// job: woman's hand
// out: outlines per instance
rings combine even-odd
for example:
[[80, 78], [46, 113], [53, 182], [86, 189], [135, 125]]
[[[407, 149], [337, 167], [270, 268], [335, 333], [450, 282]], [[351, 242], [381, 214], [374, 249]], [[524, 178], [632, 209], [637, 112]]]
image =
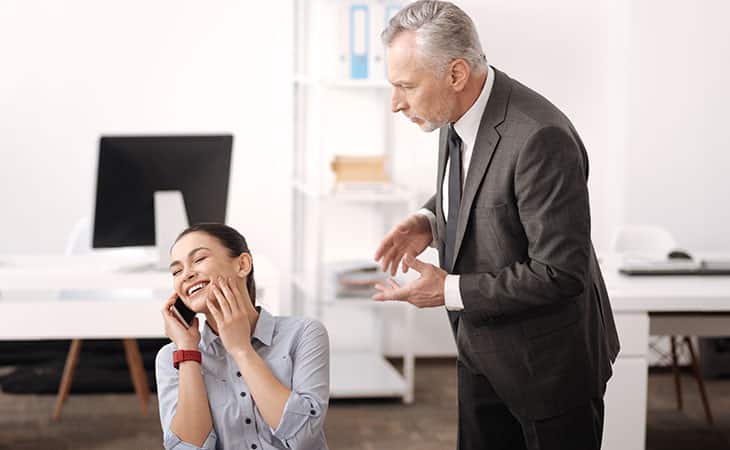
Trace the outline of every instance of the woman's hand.
[[191, 326], [187, 329], [180, 321], [171, 310], [178, 296], [178, 293], [173, 293], [170, 298], [166, 301], [162, 310], [162, 314], [164, 321], [165, 329], [165, 333], [172, 341], [178, 349], [191, 350], [198, 350], [198, 345], [201, 338], [198, 326], [198, 321], [197, 317], [193, 319]]
[[252, 350], [251, 339], [251, 323], [244, 302], [247, 301], [240, 289], [234, 281], [219, 277], [211, 283], [213, 293], [218, 302], [214, 302], [209, 298], [207, 302], [208, 309], [215, 319], [219, 335], [228, 353], [233, 355]]

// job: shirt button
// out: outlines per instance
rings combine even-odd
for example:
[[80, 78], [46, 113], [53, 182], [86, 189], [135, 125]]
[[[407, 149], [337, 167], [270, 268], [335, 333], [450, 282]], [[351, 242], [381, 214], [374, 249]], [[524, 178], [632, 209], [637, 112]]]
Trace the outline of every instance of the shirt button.
[[251, 420], [250, 418], [246, 418], [245, 421], [246, 424], [251, 424]]
[[257, 450], [257, 446], [256, 444], [252, 444], [251, 448], [255, 450], [256, 448]]
[[237, 371], [236, 374], [237, 377], [241, 377], [241, 375], [240, 371]]
[[241, 392], [240, 395], [242, 397], [246, 397], [247, 393], [246, 395], [246, 392]]
[[314, 410], [310, 410], [310, 414], [314, 416], [315, 414], [316, 416], [316, 411]]

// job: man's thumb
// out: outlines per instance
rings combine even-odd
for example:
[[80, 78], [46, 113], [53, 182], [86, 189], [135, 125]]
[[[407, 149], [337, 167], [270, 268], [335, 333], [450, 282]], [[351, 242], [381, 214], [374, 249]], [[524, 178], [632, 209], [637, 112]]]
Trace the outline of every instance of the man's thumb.
[[407, 265], [415, 270], [420, 273], [426, 268], [426, 264], [409, 254], [407, 254], [405, 258], [406, 263]]

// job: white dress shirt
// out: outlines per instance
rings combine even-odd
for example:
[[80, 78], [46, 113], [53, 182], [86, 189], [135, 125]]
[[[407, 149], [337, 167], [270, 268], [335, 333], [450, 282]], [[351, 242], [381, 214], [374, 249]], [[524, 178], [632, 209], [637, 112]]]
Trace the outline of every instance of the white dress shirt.
[[[462, 192], [465, 185], [469, 167], [478, 131], [494, 82], [495, 76], [493, 68], [489, 66], [486, 80], [479, 96], [473, 105], [453, 125], [456, 132], [462, 140]], [[459, 275], [447, 275], [444, 288], [445, 303], [447, 310], [458, 311], [464, 309], [459, 286]], [[448, 217], [448, 203], [449, 169], [450, 161], [447, 157], [445, 175], [442, 188], [443, 195], [442, 202], [444, 216]], [[424, 208], [417, 212], [428, 218], [434, 238], [431, 246], [435, 246], [436, 238], [436, 218], [433, 212]]]

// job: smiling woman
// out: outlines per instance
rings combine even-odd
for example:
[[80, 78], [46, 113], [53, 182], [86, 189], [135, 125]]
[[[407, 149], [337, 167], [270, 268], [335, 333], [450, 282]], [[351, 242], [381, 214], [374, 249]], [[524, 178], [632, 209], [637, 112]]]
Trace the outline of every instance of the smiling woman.
[[[170, 269], [173, 279], [174, 292], [162, 309], [166, 333], [172, 341], [157, 354], [156, 367], [160, 413], [166, 449], [224, 449], [228, 448], [275, 449], [327, 449], [323, 428], [329, 397], [329, 343], [326, 330], [319, 322], [307, 319], [271, 316], [264, 308], [257, 308], [253, 258], [244, 237], [230, 226], [210, 223], [192, 226], [181, 233], [172, 248]], [[191, 312], [205, 314], [206, 322], [201, 331], [196, 317], [188, 328], [173, 314], [172, 308], [178, 297]]]

